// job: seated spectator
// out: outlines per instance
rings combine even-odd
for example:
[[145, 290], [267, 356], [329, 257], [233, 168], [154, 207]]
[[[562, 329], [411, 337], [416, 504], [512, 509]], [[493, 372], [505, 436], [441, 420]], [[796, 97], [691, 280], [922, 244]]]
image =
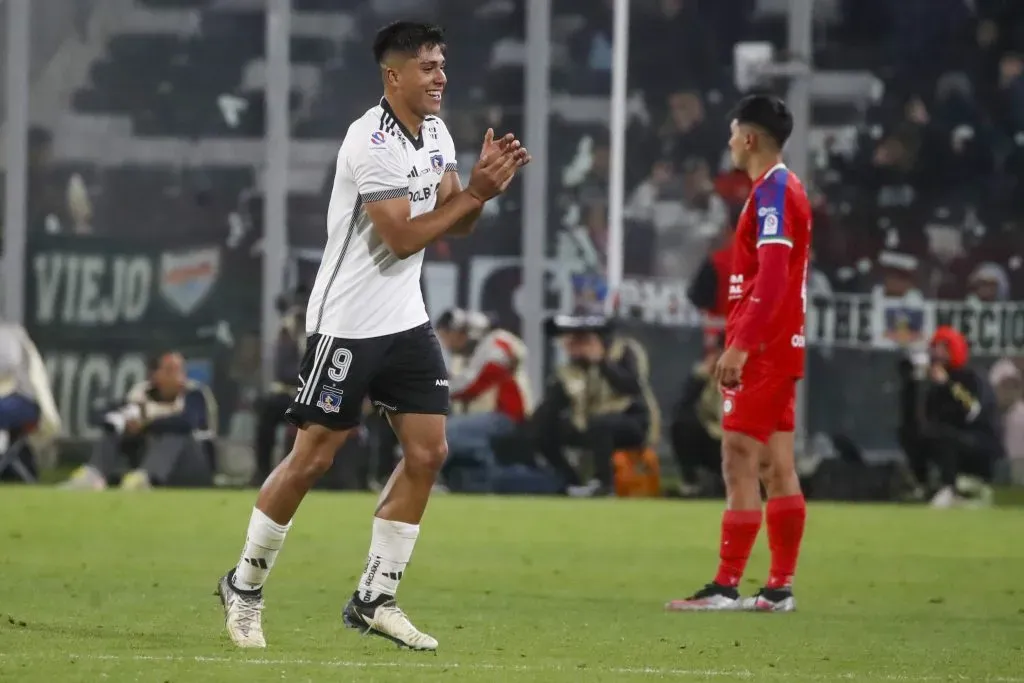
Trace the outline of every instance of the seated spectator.
[[923, 487], [928, 487], [927, 471], [934, 466], [939, 472], [940, 489], [932, 496], [932, 506], [941, 508], [952, 507], [965, 503], [986, 504], [991, 502], [992, 493], [990, 485], [996, 461], [1002, 456], [1003, 448], [995, 399], [985, 379], [967, 365], [968, 346], [965, 338], [952, 327], [940, 327], [932, 339], [930, 357], [922, 360], [928, 367], [922, 367], [924, 378], [918, 403], [910, 420], [915, 428], [908, 431], [909, 437], [903, 441], [911, 465]]
[[1011, 481], [1018, 485], [1024, 485], [1024, 383], [1020, 369], [1011, 361], [1005, 358], [996, 362], [990, 370], [989, 379], [995, 393], [997, 406], [1002, 420], [1003, 449], [1008, 460]]
[[722, 399], [718, 385], [712, 375], [716, 363], [723, 349], [724, 338], [720, 332], [706, 335], [705, 356], [697, 363], [687, 381], [681, 399], [676, 408], [671, 427], [672, 446], [682, 477], [680, 492], [686, 497], [710, 493], [714, 483], [721, 481]]
[[721, 136], [707, 123], [704, 102], [699, 93], [691, 91], [681, 91], [669, 95], [666, 100], [667, 108], [666, 116], [662, 124], [655, 132], [653, 156], [672, 158], [678, 163], [682, 163], [685, 159], [696, 156], [711, 164], [717, 164], [721, 158], [722, 150]]
[[527, 351], [524, 343], [515, 335], [503, 329], [492, 329], [489, 320], [481, 314], [470, 313], [441, 321], [443, 342], [450, 353], [465, 358], [460, 368], [450, 371], [450, 391], [454, 410], [447, 423], [447, 439], [450, 452], [442, 472], [450, 490], [481, 493], [492, 491], [498, 465], [492, 446], [493, 439], [510, 434], [525, 422], [531, 411], [532, 405], [525, 365]]
[[[20, 325], [0, 321], [0, 454], [5, 451], [20, 438], [32, 433], [34, 441], [52, 438], [60, 429], [60, 420], [52, 394], [45, 366], [34, 344]], [[25, 448], [19, 456], [23, 465], [35, 477], [38, 473], [34, 457], [31, 449]], [[6, 478], [14, 473], [4, 471], [0, 472], [0, 478]]]
[[217, 423], [217, 406], [211, 391], [204, 385], [186, 378], [183, 355], [172, 350], [154, 355], [149, 362], [150, 379], [132, 388], [123, 402], [101, 416], [103, 433], [94, 445], [93, 454], [88, 464], [78, 469], [65, 484], [65, 488], [100, 490], [119, 480], [124, 489], [146, 489], [152, 486], [212, 486], [214, 463], [214, 433]]
[[[577, 318], [558, 316], [549, 325], [549, 332], [560, 337], [567, 360], [558, 367], [548, 383], [543, 398], [534, 415], [531, 425], [537, 450], [552, 467], [570, 495], [584, 497], [606, 495], [612, 491], [612, 459], [617, 450], [642, 448], [655, 443], [658, 432], [656, 405], [647, 385], [646, 353], [637, 342], [614, 334], [609, 320], [595, 316]], [[578, 471], [568, 462], [566, 448], [578, 448], [590, 452], [593, 465], [593, 478], [582, 485]]]
[[[257, 423], [255, 441], [256, 468], [251, 484], [257, 487], [261, 486], [274, 467], [273, 452], [276, 444], [278, 428], [285, 423], [284, 414], [298, 392], [297, 380], [300, 362], [305, 349], [305, 317], [308, 292], [301, 287], [296, 293], [294, 302], [280, 301], [281, 325], [275, 346], [274, 379], [267, 393], [259, 398], [257, 405]], [[290, 451], [290, 443], [284, 451]]]

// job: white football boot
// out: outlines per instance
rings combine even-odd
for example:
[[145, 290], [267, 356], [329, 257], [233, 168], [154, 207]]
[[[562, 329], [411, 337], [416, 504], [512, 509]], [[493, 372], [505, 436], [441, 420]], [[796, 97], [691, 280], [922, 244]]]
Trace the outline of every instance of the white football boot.
[[725, 586], [713, 582], [706, 585], [701, 589], [689, 597], [684, 599], [673, 600], [665, 605], [665, 609], [669, 611], [704, 612], [717, 611], [736, 611], [742, 609], [743, 604], [737, 589], [733, 587]]
[[265, 648], [266, 644], [262, 627], [262, 613], [264, 603], [261, 591], [250, 592], [237, 590], [230, 582], [235, 570], [233, 570], [219, 580], [216, 593], [219, 597], [224, 608], [225, 626], [229, 636], [234, 644], [242, 648]]
[[342, 614], [344, 623], [347, 627], [355, 629], [366, 635], [375, 635], [389, 640], [402, 648], [420, 651], [436, 651], [439, 642], [433, 637], [418, 630], [397, 605], [393, 596], [382, 595], [370, 603], [363, 603], [355, 593], [345, 607]]

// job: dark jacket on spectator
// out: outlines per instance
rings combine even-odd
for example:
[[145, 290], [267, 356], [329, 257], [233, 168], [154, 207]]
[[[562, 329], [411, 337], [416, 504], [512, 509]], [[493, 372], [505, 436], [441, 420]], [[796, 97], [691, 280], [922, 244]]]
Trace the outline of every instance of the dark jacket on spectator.
[[144, 425], [143, 434], [191, 434], [199, 441], [213, 440], [218, 422], [217, 405], [210, 388], [189, 379], [182, 394], [173, 401], [161, 400], [149, 382], [142, 382], [131, 389], [123, 402], [117, 404], [100, 413], [98, 423], [107, 429], [122, 434], [127, 422], [134, 419], [138, 420]]

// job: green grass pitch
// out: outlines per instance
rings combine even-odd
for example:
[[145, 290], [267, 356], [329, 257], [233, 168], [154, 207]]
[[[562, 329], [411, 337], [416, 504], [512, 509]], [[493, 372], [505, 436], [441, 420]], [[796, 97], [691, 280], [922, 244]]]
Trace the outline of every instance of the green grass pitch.
[[[442, 643], [437, 655], [400, 651], [382, 639], [366, 638], [343, 628], [339, 612], [363, 565], [374, 499], [367, 495], [315, 494], [302, 507], [266, 590], [266, 651], [234, 651], [223, 632], [220, 605], [212, 594], [217, 578], [238, 559], [253, 492], [70, 493], [45, 488], [0, 488], [0, 680], [27, 683], [122, 681], [169, 683], [281, 681], [432, 681], [627, 682], [658, 681], [1024, 681], [1024, 511], [1011, 509], [936, 511], [911, 507], [811, 504], [798, 585], [800, 612], [793, 614], [665, 614], [662, 604], [708, 581], [715, 565], [720, 504], [655, 501], [437, 497], [432, 503], [399, 598], [412, 620]], [[766, 573], [767, 552], [762, 533], [745, 588], [753, 590]]]

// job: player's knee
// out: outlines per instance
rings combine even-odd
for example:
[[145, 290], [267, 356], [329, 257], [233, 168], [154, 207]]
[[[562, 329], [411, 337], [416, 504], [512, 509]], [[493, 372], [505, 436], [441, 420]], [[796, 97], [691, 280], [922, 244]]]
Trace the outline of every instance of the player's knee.
[[761, 464], [760, 478], [769, 496], [773, 497], [777, 495], [787, 495], [794, 487], [799, 485], [799, 479], [792, 461], [780, 462], [770, 460]]
[[758, 450], [755, 444], [750, 443], [750, 439], [738, 434], [728, 433], [723, 436], [722, 449], [722, 471], [724, 480], [727, 486], [738, 485], [751, 480], [756, 480], [758, 476]]
[[448, 455], [448, 448], [446, 439], [442, 437], [438, 440], [409, 446], [403, 448], [403, 456], [406, 461], [406, 468], [411, 467], [424, 472], [435, 474], [440, 471]]

